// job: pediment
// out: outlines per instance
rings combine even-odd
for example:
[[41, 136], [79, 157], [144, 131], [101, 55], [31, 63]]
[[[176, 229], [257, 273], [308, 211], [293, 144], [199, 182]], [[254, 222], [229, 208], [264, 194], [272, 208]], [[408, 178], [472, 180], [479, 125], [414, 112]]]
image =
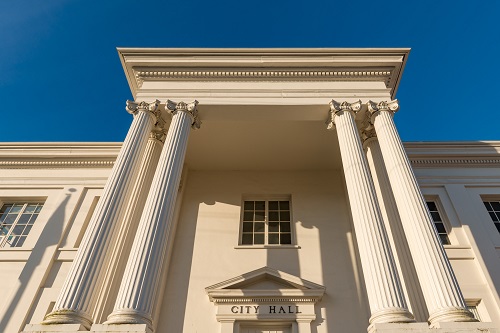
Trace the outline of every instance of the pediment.
[[205, 288], [212, 302], [220, 302], [232, 300], [242, 300], [253, 301], [257, 300], [264, 301], [267, 299], [274, 299], [278, 296], [284, 300], [288, 299], [301, 300], [312, 302], [320, 300], [326, 289], [322, 286], [287, 273], [267, 267], [251, 271]]

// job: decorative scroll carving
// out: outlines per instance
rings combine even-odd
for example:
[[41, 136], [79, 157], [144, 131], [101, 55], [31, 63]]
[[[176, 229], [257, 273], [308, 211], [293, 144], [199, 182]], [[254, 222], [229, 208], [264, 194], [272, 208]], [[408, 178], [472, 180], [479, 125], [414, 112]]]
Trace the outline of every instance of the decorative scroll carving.
[[143, 102], [145, 101], [138, 102], [127, 100], [126, 103], [126, 111], [131, 114], [135, 115], [139, 110], [148, 111], [152, 113], [155, 117], [157, 119], [161, 118], [160, 117], [160, 112], [159, 108], [160, 102], [159, 100], [155, 100], [155, 101], [151, 103]]
[[192, 121], [192, 129], [199, 129], [201, 125], [201, 122], [198, 116], [198, 111], [197, 109], [198, 101], [196, 100], [190, 103], [186, 103], [182, 101], [177, 103], [167, 99], [166, 106], [167, 110], [173, 115], [179, 111], [188, 113], [187, 114], [191, 117]]
[[350, 103], [345, 101], [341, 103], [338, 102], [334, 100], [333, 100], [329, 103], [330, 107], [330, 111], [329, 116], [326, 122], [327, 126], [329, 130], [333, 128], [335, 124], [334, 119], [336, 113], [343, 111], [348, 111], [356, 113], [356, 112], [360, 111], [362, 105], [361, 100], [359, 100], [353, 103]]
[[166, 135], [166, 131], [165, 129], [156, 127], [156, 128], [151, 131], [150, 135], [150, 139], [158, 140], [159, 141], [163, 143], [165, 143], [164, 142]]
[[383, 111], [387, 111], [392, 113], [392, 114], [398, 111], [399, 107], [398, 101], [394, 100], [389, 102], [385, 101], [382, 101], [378, 103], [376, 103], [371, 100], [367, 102], [368, 111], [371, 115], [371, 123], [373, 123], [374, 119], [374, 117], [378, 112]]

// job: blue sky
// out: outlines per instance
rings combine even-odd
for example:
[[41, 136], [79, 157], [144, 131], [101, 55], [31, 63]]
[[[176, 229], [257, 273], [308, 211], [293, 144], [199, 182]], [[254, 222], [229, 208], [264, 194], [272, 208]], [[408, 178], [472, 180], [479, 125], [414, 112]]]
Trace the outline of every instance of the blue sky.
[[44, 0], [1, 0], [0, 5], [0, 97], [3, 103], [1, 141], [123, 141], [132, 118], [124, 110], [125, 99], [132, 99], [115, 47], [412, 47], [411, 53], [397, 95], [401, 108], [395, 118], [403, 141], [500, 140], [500, 120], [497, 98], [500, 94], [500, 0], [473, 1], [360, 1], [317, 0], [303, 1], [288, 0], [221, 1], [184, 0], [180, 1]]

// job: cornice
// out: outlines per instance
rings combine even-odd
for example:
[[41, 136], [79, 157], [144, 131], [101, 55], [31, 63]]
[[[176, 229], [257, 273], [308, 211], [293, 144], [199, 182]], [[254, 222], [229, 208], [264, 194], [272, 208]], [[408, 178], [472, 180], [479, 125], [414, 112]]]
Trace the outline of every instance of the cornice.
[[404, 143], [405, 148], [411, 162], [414, 167], [500, 167], [500, 141], [472, 141], [462, 142], [459, 141], [455, 142], [408, 142]]
[[391, 96], [395, 95], [410, 49], [406, 48], [348, 48], [344, 49], [334, 48], [322, 48], [246, 49], [158, 48], [118, 48], [118, 53], [133, 95], [136, 97], [146, 81], [304, 81], [382, 81], [391, 91]]
[[[122, 143], [90, 143], [86, 142], [64, 143], [45, 143], [0, 143], [0, 169], [45, 168], [108, 168], [112, 167], [121, 147]], [[414, 167], [431, 167], [435, 168], [442, 167], [500, 167], [500, 141], [469, 141], [465, 142], [405, 142], [404, 146], [411, 162]]]
[[108, 168], [112, 167], [122, 145], [122, 143], [97, 142], [93, 143], [85, 142], [73, 142], [69, 143], [65, 142], [42, 142], [38, 143], [0, 143], [0, 169], [46, 168], [44, 169], [66, 168]]

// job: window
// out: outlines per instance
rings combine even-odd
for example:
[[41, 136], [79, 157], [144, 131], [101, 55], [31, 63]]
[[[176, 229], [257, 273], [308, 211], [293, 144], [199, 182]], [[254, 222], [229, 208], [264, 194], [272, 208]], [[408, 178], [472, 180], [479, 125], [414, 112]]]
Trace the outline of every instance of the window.
[[500, 233], [500, 202], [498, 201], [484, 201], [484, 204], [495, 226]]
[[43, 203], [5, 203], [0, 209], [0, 247], [21, 247], [35, 222], [43, 206]]
[[442, 244], [447, 245], [451, 244], [443, 220], [442, 220], [435, 201], [426, 201], [430, 213], [432, 217], [434, 224], [435, 227]]
[[292, 244], [291, 219], [290, 200], [275, 199], [273, 200], [245, 200], [243, 203], [241, 229], [240, 245], [277, 245]]

